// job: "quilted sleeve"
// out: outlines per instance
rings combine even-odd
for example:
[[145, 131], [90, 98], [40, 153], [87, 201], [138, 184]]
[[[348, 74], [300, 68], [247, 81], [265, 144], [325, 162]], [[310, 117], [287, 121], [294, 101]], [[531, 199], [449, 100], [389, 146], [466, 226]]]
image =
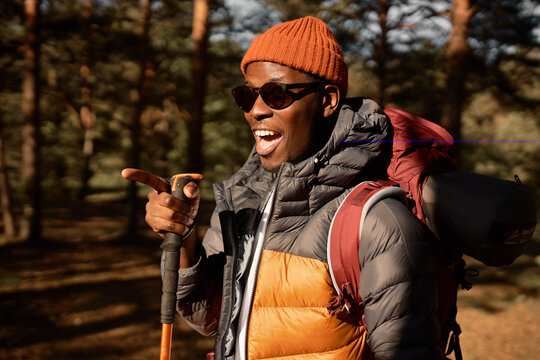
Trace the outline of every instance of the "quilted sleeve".
[[429, 234], [421, 222], [414, 217], [406, 207], [395, 199], [385, 199], [374, 206], [367, 215], [364, 223], [359, 251], [359, 258], [362, 270], [360, 284], [360, 293], [365, 305], [365, 319], [368, 331], [367, 341], [377, 360], [385, 360], [396, 359], [403, 360], [444, 359], [438, 344], [440, 332], [437, 316], [437, 288], [434, 265], [431, 257], [430, 246], [427, 242]]
[[210, 336], [215, 335], [218, 327], [221, 302], [224, 259], [222, 240], [218, 216], [214, 213], [211, 219], [211, 226], [204, 238], [200, 250], [201, 256], [197, 264], [190, 268], [179, 270], [179, 278], [177, 294], [177, 310], [185, 319], [192, 328], [203, 335]]

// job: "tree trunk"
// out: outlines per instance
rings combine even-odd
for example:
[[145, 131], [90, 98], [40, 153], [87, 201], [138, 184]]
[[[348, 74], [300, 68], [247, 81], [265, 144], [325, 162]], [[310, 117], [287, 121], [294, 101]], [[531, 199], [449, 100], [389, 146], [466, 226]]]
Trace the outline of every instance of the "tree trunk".
[[450, 16], [453, 27], [446, 45], [445, 55], [446, 81], [446, 94], [441, 121], [441, 125], [447, 129], [455, 139], [460, 139], [461, 135], [461, 117], [464, 94], [464, 85], [466, 74], [467, 61], [469, 53], [469, 47], [467, 43], [469, 23], [473, 13], [469, 0], [453, 0]]
[[[140, 73], [137, 87], [138, 97], [135, 107], [131, 129], [131, 138], [130, 167], [136, 168], [140, 168], [140, 163], [141, 143], [140, 139], [141, 135], [141, 125], [142, 117], [146, 104], [146, 98], [151, 86], [151, 80], [154, 74], [150, 60], [149, 47], [149, 31], [151, 12], [151, 0], [142, 0], [141, 3], [143, 33], [141, 39], [141, 52]], [[139, 211], [139, 206], [137, 198], [137, 189], [136, 182], [132, 181], [129, 188], [130, 210], [128, 224], [128, 234], [132, 235], [136, 233], [136, 228]]]
[[0, 133], [0, 196], [1, 200], [0, 203], [3, 222], [4, 226], [5, 241], [0, 241], [0, 245], [4, 244], [15, 236], [15, 227], [11, 204], [11, 192], [9, 184], [7, 175], [7, 171], [5, 165], [4, 145], [3, 140]]
[[25, 12], [26, 42], [24, 47], [25, 69], [22, 93], [22, 111], [24, 119], [22, 155], [22, 175], [21, 179], [23, 186], [25, 199], [20, 229], [20, 236], [23, 241], [39, 241], [41, 237], [41, 197], [39, 176], [40, 168], [40, 132], [39, 95], [39, 86], [40, 68], [39, 64], [40, 54], [39, 21], [39, 12], [40, 0], [25, 0]]
[[81, 188], [79, 192], [79, 199], [83, 199], [88, 194], [88, 182], [92, 174], [90, 168], [90, 161], [94, 153], [94, 138], [95, 116], [92, 109], [91, 84], [91, 62], [90, 58], [91, 48], [91, 27], [92, 5], [92, 0], [84, 0], [83, 17], [83, 37], [84, 45], [82, 60], [82, 65], [80, 70], [81, 82], [81, 93], [82, 105], [80, 111], [80, 118], [84, 131], [83, 154], [83, 167], [81, 175]]
[[378, 93], [377, 100], [379, 104], [383, 105], [384, 97], [384, 93], [386, 86], [386, 64], [388, 55], [387, 36], [388, 31], [387, 22], [388, 13], [390, 5], [390, 0], [379, 0], [379, 22], [381, 33], [378, 43], [375, 50], [375, 55], [377, 66], [377, 74], [379, 81], [379, 89]]
[[189, 124], [189, 142], [188, 157], [189, 155], [188, 170], [192, 172], [202, 173], [204, 167], [202, 151], [202, 133], [204, 100], [206, 92], [206, 80], [208, 69], [208, 58], [207, 54], [209, 31], [209, 18], [210, 0], [195, 0], [194, 4], [193, 23], [192, 35], [194, 43], [193, 68], [192, 109], [192, 115]]

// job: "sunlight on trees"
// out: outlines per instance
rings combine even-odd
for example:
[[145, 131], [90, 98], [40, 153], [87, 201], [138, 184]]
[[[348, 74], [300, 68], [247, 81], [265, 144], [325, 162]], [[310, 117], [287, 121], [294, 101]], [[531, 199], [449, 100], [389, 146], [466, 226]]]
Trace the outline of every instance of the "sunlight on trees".
[[[99, 1], [81, 0], [59, 0], [42, 2], [39, 35], [41, 39], [40, 66], [35, 85], [38, 90], [40, 118], [37, 135], [41, 136], [39, 149], [42, 165], [36, 177], [42, 189], [43, 203], [87, 201], [123, 200], [127, 195], [127, 186], [118, 173], [136, 153], [141, 153], [137, 164], [144, 169], [162, 176], [191, 170], [189, 164], [204, 163], [203, 198], [212, 200], [211, 183], [228, 177], [241, 166], [253, 145], [252, 136], [230, 95], [230, 89], [243, 81], [239, 63], [250, 38], [280, 21], [306, 15], [318, 16], [330, 24], [343, 47], [350, 69], [350, 95], [383, 98], [386, 104], [399, 107], [437, 122], [442, 121], [448, 78], [464, 88], [460, 130], [464, 140], [490, 140], [503, 142], [462, 144], [461, 168], [511, 179], [516, 172], [532, 189], [540, 203], [539, 143], [540, 122], [537, 115], [540, 108], [540, 56], [538, 16], [540, 5], [535, 1], [474, 1], [467, 42], [471, 52], [466, 61], [467, 72], [461, 79], [445, 71], [445, 43], [452, 29], [449, 18], [452, 1], [418, 2], [329, 0], [325, 1], [221, 0], [210, 3], [207, 57], [200, 57], [206, 70], [193, 78], [193, 1], [151, 1], [147, 31], [141, 24], [142, 15], [139, 2], [124, 0]], [[21, 173], [25, 167], [21, 149], [28, 136], [23, 134], [25, 118], [20, 106], [29, 94], [22, 91], [26, 46], [25, 9], [21, 1], [7, 0], [0, 3], [0, 99], [0, 136], [4, 146], [2, 170], [7, 182], [15, 223], [20, 224], [21, 209], [37, 197], [26, 198]], [[193, 94], [197, 80], [206, 79], [206, 95], [201, 103], [202, 132], [201, 155], [190, 156], [188, 146], [193, 137], [189, 125], [193, 115]], [[139, 145], [132, 132], [134, 118], [140, 119]], [[143, 79], [144, 91], [141, 85], [141, 60], [151, 80]], [[142, 200], [147, 190], [138, 186], [135, 191]], [[381, 18], [381, 9], [387, 9], [387, 19]], [[25, 106], [26, 119], [32, 117]], [[147, 37], [146, 46], [138, 46]], [[0, 228], [7, 231], [4, 220]]]

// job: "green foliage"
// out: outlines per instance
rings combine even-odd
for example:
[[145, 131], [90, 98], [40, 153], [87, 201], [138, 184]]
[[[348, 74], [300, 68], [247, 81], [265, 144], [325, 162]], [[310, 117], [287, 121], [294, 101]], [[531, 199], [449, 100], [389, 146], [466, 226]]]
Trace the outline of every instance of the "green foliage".
[[[80, 73], [85, 40], [90, 39], [92, 106], [96, 116], [95, 153], [90, 162], [92, 173], [89, 184], [93, 193], [115, 192], [121, 195], [126, 183], [118, 174], [125, 165], [131, 148], [130, 127], [138, 94], [136, 90], [141, 58], [141, 13], [138, 2], [129, 0], [93, 1], [94, 8], [89, 28], [82, 21], [82, 0], [45, 1], [42, 7], [41, 109], [42, 117], [42, 176], [45, 200], [75, 197], [81, 185], [83, 129], [79, 114], [82, 103]], [[235, 42], [242, 31], [248, 38], [266, 29], [277, 21], [308, 15], [318, 16], [330, 24], [343, 48], [350, 72], [350, 96], [377, 97], [379, 89], [374, 49], [379, 37], [377, 1], [354, 2], [349, 0], [297, 1], [252, 0], [263, 11], [250, 16], [225, 6], [223, 1], [213, 1], [206, 102], [204, 109], [204, 146], [205, 180], [202, 184], [204, 197], [212, 198], [211, 183], [227, 178], [242, 165], [253, 146], [252, 136], [230, 94], [230, 89], [244, 80], [238, 66], [247, 43]], [[477, 12], [471, 22], [471, 46], [473, 50], [466, 86], [468, 97], [463, 118], [463, 135], [467, 140], [540, 140], [540, 123], [537, 115], [540, 108], [540, 49], [538, 45], [537, 25], [529, 7], [538, 8], [537, 1], [477, 1]], [[186, 0], [153, 1], [148, 55], [152, 65], [151, 90], [145, 97], [145, 108], [142, 119], [142, 168], [161, 176], [187, 171], [187, 125], [191, 118], [192, 52], [191, 28], [193, 2]], [[388, 103], [437, 121], [440, 116], [445, 85], [443, 49], [447, 20], [433, 12], [435, 5], [448, 10], [449, 2], [392, 2], [385, 95]], [[22, 116], [20, 106], [23, 63], [20, 48], [25, 41], [21, 1], [8, 0], [0, 2], [0, 134], [6, 144], [8, 171], [16, 201], [21, 190], [17, 182], [20, 173]], [[540, 201], [539, 143], [509, 143], [470, 143], [462, 147], [462, 168], [510, 179], [516, 173], [535, 190]]]
[[266, 0], [267, 5], [274, 8], [278, 11], [280, 15], [281, 21], [287, 21], [309, 15], [314, 16], [320, 16], [320, 13], [325, 0], [311, 0], [313, 1], [293, 0], [283, 1], [277, 0]]
[[536, 111], [530, 109], [504, 108], [499, 106], [492, 94], [486, 92], [475, 95], [463, 118], [463, 125], [467, 140], [480, 142], [471, 143], [465, 152], [463, 165], [468, 169], [477, 172], [508, 179], [512, 179], [514, 174], [518, 174], [523, 181], [528, 184], [537, 184], [540, 180], [540, 165], [537, 160], [540, 153], [540, 142], [531, 142], [540, 140], [540, 128], [537, 123]]

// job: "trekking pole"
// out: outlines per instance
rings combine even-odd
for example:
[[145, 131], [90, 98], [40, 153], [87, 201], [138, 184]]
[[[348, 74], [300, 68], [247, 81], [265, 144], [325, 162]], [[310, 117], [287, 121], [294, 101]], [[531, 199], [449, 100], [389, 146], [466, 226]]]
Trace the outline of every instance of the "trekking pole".
[[[172, 335], [173, 326], [176, 307], [176, 296], [180, 258], [180, 249], [182, 245], [184, 237], [175, 233], [167, 232], [165, 238], [160, 247], [164, 252], [164, 268], [162, 282], [161, 313], [162, 332], [161, 339], [160, 360], [169, 360], [171, 351]], [[185, 202], [189, 201], [183, 191], [186, 184], [192, 181], [197, 181], [203, 178], [201, 174], [179, 174], [172, 177], [171, 182], [171, 194], [176, 197]]]

